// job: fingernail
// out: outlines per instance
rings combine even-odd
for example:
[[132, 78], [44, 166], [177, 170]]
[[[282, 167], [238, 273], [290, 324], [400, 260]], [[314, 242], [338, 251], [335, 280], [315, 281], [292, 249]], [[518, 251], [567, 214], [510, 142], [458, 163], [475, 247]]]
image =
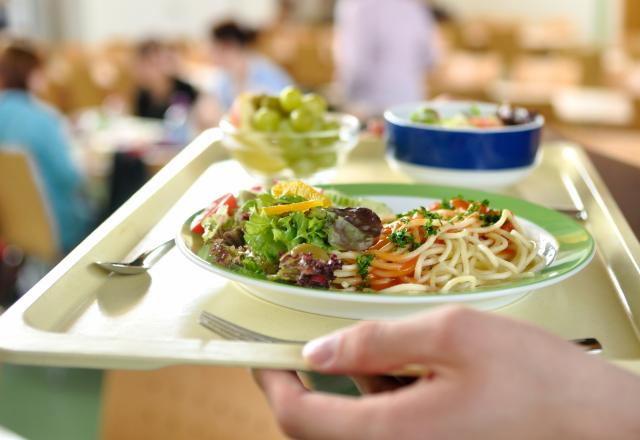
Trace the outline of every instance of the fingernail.
[[302, 352], [303, 356], [311, 366], [318, 368], [325, 368], [331, 364], [335, 355], [339, 341], [339, 336], [335, 335], [331, 335], [312, 340], [305, 345]]

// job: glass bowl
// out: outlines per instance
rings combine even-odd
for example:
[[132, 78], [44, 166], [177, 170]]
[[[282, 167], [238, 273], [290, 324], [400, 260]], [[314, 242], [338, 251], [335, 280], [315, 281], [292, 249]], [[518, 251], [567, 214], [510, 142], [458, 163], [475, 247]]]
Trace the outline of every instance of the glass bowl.
[[226, 117], [221, 120], [220, 127], [224, 134], [222, 145], [251, 175], [265, 182], [269, 182], [274, 180], [301, 179], [313, 184], [329, 182], [335, 175], [338, 167], [345, 161], [349, 153], [358, 142], [360, 124], [357, 118], [351, 115], [338, 113], [326, 113], [325, 121], [331, 123], [337, 128], [328, 130], [303, 132], [266, 132], [238, 129]]

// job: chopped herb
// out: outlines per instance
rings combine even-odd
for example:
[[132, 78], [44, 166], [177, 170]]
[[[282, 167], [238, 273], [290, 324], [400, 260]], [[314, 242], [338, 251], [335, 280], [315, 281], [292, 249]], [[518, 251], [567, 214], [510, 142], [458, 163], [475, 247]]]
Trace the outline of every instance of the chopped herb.
[[488, 207], [490, 203], [488, 199], [484, 199], [481, 201], [481, 205], [486, 206], [484, 207]]
[[410, 221], [408, 217], [404, 217], [400, 218], [400, 220], [401, 222], [406, 224], [410, 222], [408, 221]]
[[482, 226], [489, 226], [495, 223], [501, 218], [502, 212], [499, 210], [494, 210], [490, 211], [485, 214], [480, 214], [479, 217], [483, 222]]
[[425, 231], [427, 236], [436, 235], [437, 235], [438, 231], [436, 227], [432, 225], [432, 221], [430, 219], [424, 226]]
[[442, 216], [439, 214], [434, 212], [428, 211], [425, 210], [424, 217], [428, 219], [434, 220], [435, 219], [442, 219]]
[[393, 232], [389, 235], [389, 240], [397, 245], [397, 246], [402, 247], [411, 246], [412, 249], [415, 244], [415, 240], [412, 234], [403, 228], [402, 230], [397, 230]]
[[450, 210], [454, 208], [453, 207], [450, 202], [451, 201], [444, 198], [441, 201], [441, 208]]
[[420, 207], [406, 212], [406, 213], [397, 215], [397, 219], [400, 219], [404, 217], [410, 218], [417, 213], [421, 214], [424, 218], [429, 219], [442, 219], [441, 215], [435, 212], [430, 211], [423, 206]]
[[373, 254], [364, 254], [356, 257], [357, 270], [362, 279], [366, 278], [369, 272], [369, 268], [374, 258], [375, 258]]
[[478, 211], [480, 209], [480, 205], [474, 202], [474, 203], [469, 206], [466, 212], [467, 214], [471, 214]]

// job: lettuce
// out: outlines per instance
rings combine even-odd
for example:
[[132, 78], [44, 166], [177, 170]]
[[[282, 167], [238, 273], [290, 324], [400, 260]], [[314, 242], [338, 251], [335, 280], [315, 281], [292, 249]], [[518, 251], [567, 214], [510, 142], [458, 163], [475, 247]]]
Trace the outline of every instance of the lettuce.
[[331, 200], [334, 205], [345, 208], [350, 207], [361, 207], [368, 208], [375, 212], [381, 219], [395, 219], [396, 215], [394, 211], [389, 206], [382, 202], [377, 201], [361, 197], [350, 196], [336, 190], [330, 189], [326, 189], [323, 193], [323, 195]]
[[256, 208], [250, 215], [244, 226], [244, 238], [247, 244], [254, 254], [276, 263], [280, 256], [297, 245], [304, 243], [310, 243], [327, 250], [330, 246], [327, 240], [327, 231], [325, 227], [327, 220], [327, 213], [321, 209], [312, 209], [306, 212], [293, 212], [277, 217], [273, 217], [263, 214]]

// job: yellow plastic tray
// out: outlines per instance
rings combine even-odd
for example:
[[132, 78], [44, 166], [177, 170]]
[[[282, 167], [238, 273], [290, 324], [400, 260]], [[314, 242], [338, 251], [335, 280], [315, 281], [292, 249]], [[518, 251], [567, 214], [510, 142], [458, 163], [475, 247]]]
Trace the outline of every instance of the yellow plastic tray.
[[[0, 361], [27, 364], [106, 368], [146, 369], [178, 364], [211, 364], [300, 369], [304, 367], [298, 345], [248, 343], [222, 340], [198, 324], [198, 315], [205, 309], [257, 331], [281, 338], [300, 340], [317, 336], [350, 324], [354, 321], [305, 313], [271, 304], [245, 293], [234, 284], [194, 266], [174, 248], [148, 274], [131, 277], [109, 276], [89, 263], [95, 260], [124, 260], [173, 236], [186, 216], [208, 203], [212, 193], [244, 187], [253, 183], [236, 163], [229, 161], [220, 162], [219, 131], [211, 130], [202, 134], [0, 318]], [[551, 207], [585, 207], [590, 215], [587, 225], [598, 245], [596, 258], [580, 274], [555, 286], [536, 292], [497, 312], [534, 322], [565, 338], [597, 337], [605, 347], [603, 356], [640, 373], [640, 342], [638, 336], [640, 309], [640, 246], [601, 180], [580, 148], [567, 144], [545, 145], [541, 164], [527, 180], [507, 192], [513, 195]], [[389, 169], [383, 159], [383, 145], [379, 142], [367, 141], [360, 144], [338, 176], [337, 182], [395, 182], [408, 180]]]

